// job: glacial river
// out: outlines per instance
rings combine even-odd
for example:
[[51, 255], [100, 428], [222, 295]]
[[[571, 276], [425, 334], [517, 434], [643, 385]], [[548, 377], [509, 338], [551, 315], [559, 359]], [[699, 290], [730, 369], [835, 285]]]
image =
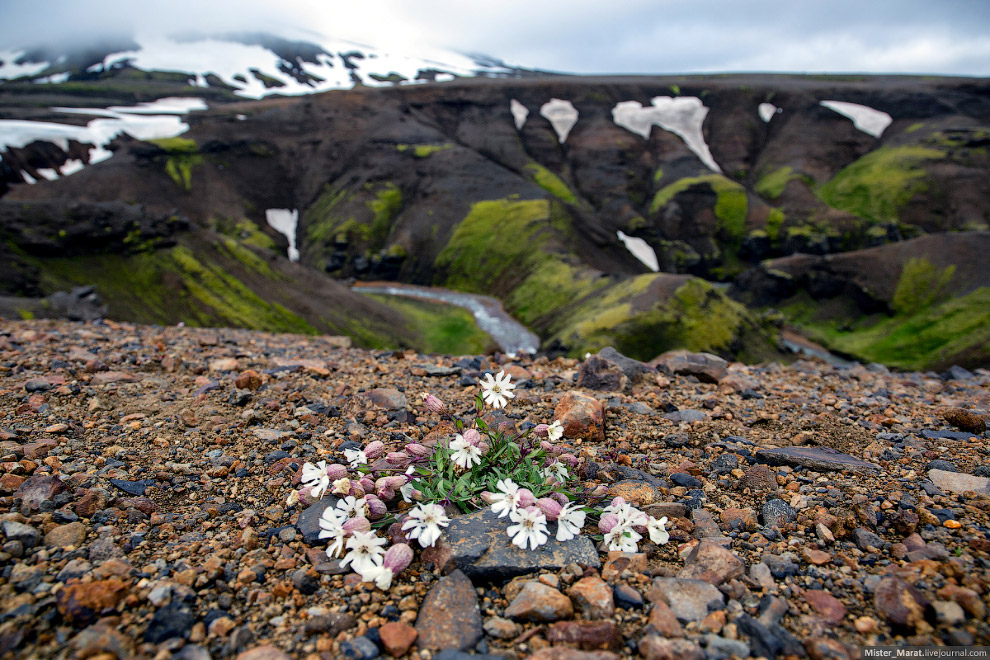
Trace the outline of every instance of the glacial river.
[[399, 283], [373, 282], [368, 283], [358, 282], [351, 288], [360, 293], [394, 295], [440, 302], [465, 308], [472, 313], [478, 326], [492, 337], [505, 354], [536, 353], [540, 344], [539, 337], [531, 332], [508, 314], [497, 299], [482, 295], [462, 293], [436, 287], [425, 287]]

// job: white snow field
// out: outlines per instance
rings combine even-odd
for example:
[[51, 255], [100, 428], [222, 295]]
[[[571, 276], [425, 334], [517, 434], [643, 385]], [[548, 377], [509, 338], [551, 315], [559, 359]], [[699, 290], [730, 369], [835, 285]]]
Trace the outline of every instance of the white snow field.
[[296, 246], [296, 234], [298, 222], [298, 210], [280, 209], [266, 209], [266, 221], [271, 227], [286, 237], [289, 243], [287, 254], [289, 260], [295, 262], [299, 260], [299, 252]]
[[558, 139], [561, 144], [565, 142], [569, 133], [577, 122], [579, 114], [570, 101], [553, 98], [542, 106], [540, 110], [540, 115], [547, 119], [551, 124], [557, 134]]
[[851, 119], [856, 128], [879, 139], [887, 127], [892, 123], [892, 119], [888, 113], [862, 105], [848, 102], [829, 100], [820, 101], [820, 105]]
[[620, 230], [616, 232], [619, 240], [623, 242], [629, 252], [645, 265], [653, 272], [659, 272], [659, 263], [654, 249], [643, 239], [626, 235]]
[[690, 150], [712, 171], [721, 173], [721, 169], [715, 161], [703, 136], [702, 126], [709, 110], [698, 97], [677, 97], [659, 96], [652, 99], [652, 105], [644, 107], [639, 101], [625, 101], [617, 103], [612, 112], [614, 122], [618, 125], [640, 135], [645, 139], [649, 138], [651, 127], [656, 125], [679, 136]]

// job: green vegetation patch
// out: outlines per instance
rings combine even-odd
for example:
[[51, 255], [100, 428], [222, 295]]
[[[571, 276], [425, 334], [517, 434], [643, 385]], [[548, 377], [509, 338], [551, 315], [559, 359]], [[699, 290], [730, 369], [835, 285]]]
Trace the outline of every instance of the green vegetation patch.
[[411, 149], [415, 158], [426, 158], [437, 152], [448, 150], [455, 146], [451, 143], [445, 143], [443, 144], [417, 144], [413, 145], [407, 144], [398, 144], [396, 147], [399, 152], [405, 152]]
[[792, 180], [806, 178], [801, 175], [793, 171], [793, 167], [785, 166], [765, 175], [756, 183], [755, 188], [756, 192], [765, 198], [770, 199], [778, 199], [782, 194], [788, 182]]
[[191, 154], [198, 153], [199, 149], [195, 140], [181, 137], [172, 137], [170, 138], [165, 138], [148, 140], [148, 142], [161, 148], [170, 154]]
[[595, 272], [575, 267], [567, 263], [560, 257], [553, 255], [545, 255], [529, 273], [525, 280], [511, 291], [506, 300], [507, 308], [516, 319], [527, 325], [536, 324], [539, 319], [550, 318], [549, 322], [540, 324], [552, 329], [564, 320], [556, 316], [555, 312], [605, 286], [608, 283]]
[[817, 195], [829, 205], [877, 223], [898, 221], [901, 209], [915, 196], [926, 191], [928, 186], [926, 171], [923, 166], [924, 162], [944, 158], [945, 151], [915, 146], [898, 147], [881, 147], [859, 159], [842, 170], [831, 180], [818, 188]]
[[943, 298], [947, 294], [948, 287], [955, 272], [955, 266], [951, 265], [943, 269], [939, 270], [925, 258], [911, 258], [903, 265], [901, 274], [891, 302], [892, 309], [899, 314], [910, 314], [929, 307], [936, 301]]
[[745, 235], [745, 225], [748, 206], [745, 191], [742, 185], [718, 173], [696, 177], [683, 178], [659, 190], [655, 195], [650, 206], [650, 214], [655, 213], [669, 202], [678, 194], [696, 185], [707, 185], [716, 193], [716, 202], [714, 210], [719, 230], [728, 241], [739, 242]]
[[380, 249], [384, 246], [391, 228], [393, 220], [401, 208], [402, 204], [402, 191], [391, 182], [386, 182], [383, 187], [377, 192], [374, 200], [367, 203], [373, 214], [370, 232], [371, 243], [375, 249]]
[[[320, 195], [303, 213], [302, 225], [305, 229], [307, 242], [313, 244], [325, 244], [333, 242], [338, 235], [346, 239], [347, 231], [359, 225], [353, 218], [346, 219], [337, 215], [336, 211], [341, 202], [345, 201], [346, 193], [345, 189], [335, 190], [327, 184]], [[347, 228], [342, 226], [349, 222]], [[366, 233], [362, 238], [368, 238]]]
[[525, 170], [532, 176], [535, 183], [550, 194], [567, 203], [573, 204], [577, 202], [577, 198], [574, 194], [567, 186], [562, 179], [545, 167], [535, 162], [531, 162], [525, 166]]
[[422, 344], [416, 349], [424, 353], [439, 353], [457, 355], [475, 355], [487, 353], [496, 346], [490, 336], [478, 327], [472, 314], [467, 310], [454, 306], [397, 296], [381, 295], [371, 295], [372, 298], [396, 310], [406, 318], [410, 329], [422, 339]]

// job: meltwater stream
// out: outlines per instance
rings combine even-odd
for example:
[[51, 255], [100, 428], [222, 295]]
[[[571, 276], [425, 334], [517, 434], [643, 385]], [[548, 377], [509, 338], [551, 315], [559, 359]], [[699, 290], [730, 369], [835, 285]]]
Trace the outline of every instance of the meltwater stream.
[[441, 288], [379, 282], [377, 283], [356, 283], [352, 289], [360, 293], [393, 295], [437, 301], [462, 307], [470, 311], [481, 329], [490, 335], [505, 354], [536, 353], [540, 343], [539, 337], [527, 329], [506, 313], [498, 300], [486, 296], [456, 292]]

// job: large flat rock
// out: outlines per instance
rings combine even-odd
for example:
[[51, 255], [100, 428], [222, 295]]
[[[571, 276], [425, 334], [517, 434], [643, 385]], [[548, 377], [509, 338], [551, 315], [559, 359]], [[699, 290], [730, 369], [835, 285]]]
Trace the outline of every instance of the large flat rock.
[[990, 479], [974, 475], [935, 469], [928, 471], [929, 478], [935, 486], [943, 490], [959, 494], [971, 491], [979, 494], [990, 495]]
[[783, 447], [785, 448], [761, 449], [756, 452], [757, 459], [771, 465], [803, 466], [813, 470], [826, 472], [833, 471], [850, 471], [856, 473], [871, 473], [879, 471], [879, 467], [850, 455], [842, 453], [827, 447]]

